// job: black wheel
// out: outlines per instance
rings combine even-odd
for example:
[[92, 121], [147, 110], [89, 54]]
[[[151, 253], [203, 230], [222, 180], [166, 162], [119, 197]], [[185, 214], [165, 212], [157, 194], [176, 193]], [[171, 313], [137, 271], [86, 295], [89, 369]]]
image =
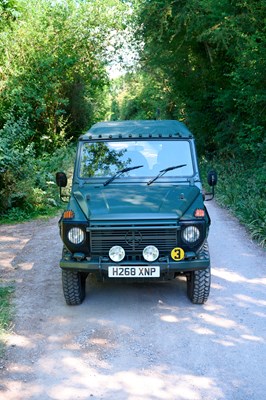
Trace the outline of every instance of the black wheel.
[[86, 274], [80, 273], [82, 272], [72, 271], [62, 270], [62, 281], [63, 291], [66, 303], [69, 305], [78, 305], [82, 303], [85, 297]]
[[210, 285], [211, 277], [210, 268], [207, 268], [203, 270], [192, 271], [187, 277], [187, 294], [192, 303], [197, 304], [204, 304], [207, 300], [209, 296], [210, 290]]
[[[192, 303], [197, 304], [204, 304], [208, 299], [210, 291], [211, 275], [211, 271], [209, 267], [202, 270], [192, 271], [187, 276], [187, 294]], [[209, 253], [207, 240], [203, 246], [199, 255], [198, 254], [199, 259], [204, 259], [209, 260]]]

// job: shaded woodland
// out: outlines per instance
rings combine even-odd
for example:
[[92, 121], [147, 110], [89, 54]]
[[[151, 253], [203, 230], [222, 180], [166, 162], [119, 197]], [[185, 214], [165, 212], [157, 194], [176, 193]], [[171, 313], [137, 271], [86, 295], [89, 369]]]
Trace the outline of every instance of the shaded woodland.
[[[71, 174], [75, 144], [78, 137], [94, 123], [101, 120], [142, 119], [177, 119], [186, 123], [196, 137], [203, 176], [210, 166], [215, 167], [219, 174], [217, 198], [219, 202], [232, 210], [262, 245], [266, 243], [266, 144], [265, 133], [266, 79], [265, 2], [261, 0], [138, 0], [132, 1], [106, 0], [53, 0], [0, 0], [0, 209], [2, 221], [15, 221], [53, 213], [60, 207], [54, 176], [56, 170], [64, 170]], [[123, 66], [124, 74], [114, 79], [107, 72], [112, 64]]]

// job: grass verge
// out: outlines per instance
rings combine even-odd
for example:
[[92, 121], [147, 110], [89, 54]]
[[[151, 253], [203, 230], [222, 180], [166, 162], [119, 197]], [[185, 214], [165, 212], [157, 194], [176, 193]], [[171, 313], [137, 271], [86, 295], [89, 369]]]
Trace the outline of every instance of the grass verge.
[[42, 210], [32, 210], [34, 211], [28, 210], [24, 210], [16, 207], [11, 209], [3, 215], [0, 218], [0, 224], [13, 224], [25, 222], [37, 219], [47, 219], [52, 218], [58, 215], [62, 212], [63, 208], [62, 206], [58, 206], [50, 209]]
[[12, 295], [14, 291], [14, 288], [10, 286], [6, 287], [0, 287], [0, 357], [2, 357], [4, 352], [5, 340], [5, 336], [8, 331], [10, 331], [13, 314], [13, 308], [11, 302]]

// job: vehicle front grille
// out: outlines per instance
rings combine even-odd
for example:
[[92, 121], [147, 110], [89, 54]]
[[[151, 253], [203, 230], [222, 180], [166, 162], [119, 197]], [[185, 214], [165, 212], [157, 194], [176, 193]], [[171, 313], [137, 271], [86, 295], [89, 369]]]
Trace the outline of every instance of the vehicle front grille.
[[177, 233], [176, 229], [169, 229], [138, 229], [130, 230], [126, 229], [120, 230], [95, 230], [91, 231], [91, 248], [92, 254], [103, 255], [107, 255], [111, 247], [117, 245], [122, 246], [127, 254], [133, 254], [140, 253], [147, 245], [155, 245], [162, 254], [170, 251], [177, 245]]

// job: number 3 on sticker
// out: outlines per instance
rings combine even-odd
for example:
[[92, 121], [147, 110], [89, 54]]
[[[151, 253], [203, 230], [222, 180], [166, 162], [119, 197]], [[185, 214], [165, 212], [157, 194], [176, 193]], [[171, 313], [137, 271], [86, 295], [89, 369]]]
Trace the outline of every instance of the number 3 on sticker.
[[185, 255], [184, 250], [181, 248], [178, 247], [174, 248], [171, 252], [171, 256], [174, 261], [179, 261], [183, 259]]

